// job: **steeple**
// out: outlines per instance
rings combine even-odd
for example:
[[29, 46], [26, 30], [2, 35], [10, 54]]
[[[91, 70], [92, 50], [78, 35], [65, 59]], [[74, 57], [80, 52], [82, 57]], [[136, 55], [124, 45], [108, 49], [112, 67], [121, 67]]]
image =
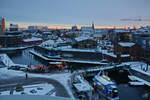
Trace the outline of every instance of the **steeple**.
[[93, 20], [92, 22], [92, 26], [93, 30], [95, 29]]

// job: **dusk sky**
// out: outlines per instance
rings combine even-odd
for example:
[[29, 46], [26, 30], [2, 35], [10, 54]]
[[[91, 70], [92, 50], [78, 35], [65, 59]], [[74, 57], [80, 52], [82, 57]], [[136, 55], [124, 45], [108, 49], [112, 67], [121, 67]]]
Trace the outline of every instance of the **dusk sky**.
[[103, 27], [110, 26], [122, 26], [143, 25], [150, 25], [150, 20], [149, 22], [141, 21], [142, 22], [132, 21], [128, 22], [124, 21], [120, 21], [120, 19], [127, 18], [136, 18], [140, 16], [141, 18], [146, 19], [150, 19], [150, 0], [0, 0], [0, 16], [4, 17], [6, 20], [7, 24], [12, 22], [13, 23], [17, 24], [17, 23], [21, 26], [31, 25], [34, 24], [38, 24], [52, 26], [61, 26], [80, 25], [90, 25], [94, 20], [95, 25], [98, 26], [105, 26]]

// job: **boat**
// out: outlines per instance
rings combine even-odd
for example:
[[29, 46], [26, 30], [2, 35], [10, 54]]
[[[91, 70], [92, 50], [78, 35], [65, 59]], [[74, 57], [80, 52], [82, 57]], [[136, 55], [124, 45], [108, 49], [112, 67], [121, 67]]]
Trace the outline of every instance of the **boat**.
[[103, 72], [99, 71], [101, 72], [97, 74], [93, 79], [93, 85], [94, 89], [96, 92], [96, 93], [105, 98], [108, 100], [119, 100], [118, 91], [116, 86], [114, 82], [112, 81], [111, 80], [109, 77], [101, 73]]

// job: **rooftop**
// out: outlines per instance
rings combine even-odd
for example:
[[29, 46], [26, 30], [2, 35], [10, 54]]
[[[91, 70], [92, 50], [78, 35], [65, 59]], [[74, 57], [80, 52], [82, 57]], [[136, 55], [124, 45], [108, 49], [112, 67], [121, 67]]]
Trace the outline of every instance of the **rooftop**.
[[36, 41], [43, 40], [40, 38], [33, 37], [31, 38], [25, 39], [22, 41], [27, 42]]
[[135, 43], [131, 42], [119, 42], [119, 45], [123, 47], [131, 47], [135, 45]]
[[77, 41], [81, 41], [89, 39], [94, 39], [90, 37], [88, 37], [81, 36], [74, 39]]

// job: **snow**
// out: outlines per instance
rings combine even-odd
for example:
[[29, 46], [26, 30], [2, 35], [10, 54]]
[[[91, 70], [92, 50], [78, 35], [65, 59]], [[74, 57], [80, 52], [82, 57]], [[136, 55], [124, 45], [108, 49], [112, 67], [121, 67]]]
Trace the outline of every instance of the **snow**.
[[[146, 85], [150, 86], [150, 82], [148, 82], [142, 79], [135, 76], [132, 76], [133, 79], [141, 82], [145, 84]], [[128, 77], [129, 77], [129, 76], [128, 75]], [[130, 75], [130, 77], [131, 77], [131, 76]]]
[[28, 47], [10, 47], [8, 48], [0, 48], [0, 50], [17, 50], [22, 49], [26, 49]]
[[124, 54], [122, 55], [120, 56], [122, 57], [130, 57], [130, 54]]
[[119, 45], [123, 47], [133, 47], [131, 46], [135, 45], [135, 43], [129, 42], [119, 42]]
[[76, 76], [76, 78], [81, 82], [74, 84], [73, 84], [76, 88], [77, 90], [81, 92], [82, 91], [89, 91], [93, 90], [93, 89], [86, 80], [85, 80], [79, 75]]
[[42, 41], [42, 39], [41, 38], [32, 37], [32, 38], [25, 39], [22, 41], [26, 42], [37, 41]]
[[13, 61], [6, 55], [8, 54], [0, 54], [0, 60], [2, 60], [2, 62], [6, 65], [4, 66], [8, 66], [9, 67], [14, 65]]
[[0, 79], [3, 80], [9, 79], [17, 77], [25, 77], [25, 73], [21, 71], [9, 70], [5, 67], [6, 68], [0, 68]]
[[142, 68], [146, 68], [147, 66], [147, 64], [143, 62], [138, 62], [140, 63], [134, 64], [131, 65], [131, 69], [132, 69], [143, 74], [150, 76], [150, 66], [148, 64], [148, 70], [146, 72], [142, 70], [141, 69], [141, 65], [142, 67]]
[[[75, 100], [71, 90], [68, 85], [68, 81], [70, 80], [71, 73], [66, 73], [52, 74], [48, 73], [44, 74], [30, 73], [28, 73], [29, 79], [30, 77], [33, 78], [33, 77], [37, 78], [41, 77], [42, 78], [48, 78], [53, 79], [61, 83], [66, 89], [73, 100]], [[25, 72], [12, 70], [8, 70], [5, 66], [5, 68], [0, 68], [0, 74], [1, 80], [12, 79], [12, 78], [21, 77], [25, 77]]]
[[89, 37], [80, 36], [80, 37], [75, 38], [75, 40], [79, 42], [80, 41], [87, 40], [88, 39], [92, 39], [93, 41], [93, 38]]
[[[51, 84], [45, 83], [40, 83], [42, 84], [37, 84], [31, 85], [23, 86], [24, 90], [19, 92], [14, 91], [13, 94], [14, 95], [21, 95], [22, 91], [23, 92], [28, 95], [46, 95], [48, 92], [53, 90], [54, 88]], [[0, 93], [2, 94], [0, 95], [10, 95], [10, 91], [4, 91]], [[34, 90], [36, 91], [36, 93], [32, 93], [29, 91]], [[42, 90], [38, 90], [37, 88], [42, 88]], [[52, 93], [53, 97], [54, 96], [56, 95]]]
[[112, 52], [108, 52], [108, 50], [102, 50], [102, 48], [100, 46], [98, 49], [97, 47], [97, 52], [102, 52], [100, 53], [113, 57], [117, 58], [116, 57], [118, 56], [116, 55]]
[[54, 42], [53, 40], [48, 40], [39, 45], [42, 46], [50, 46], [48, 47], [53, 46]]
[[144, 85], [144, 83], [142, 82], [129, 82], [130, 85], [136, 85], [134, 86]]

